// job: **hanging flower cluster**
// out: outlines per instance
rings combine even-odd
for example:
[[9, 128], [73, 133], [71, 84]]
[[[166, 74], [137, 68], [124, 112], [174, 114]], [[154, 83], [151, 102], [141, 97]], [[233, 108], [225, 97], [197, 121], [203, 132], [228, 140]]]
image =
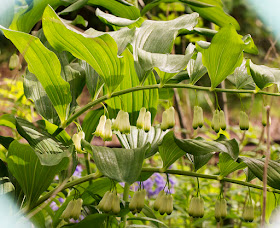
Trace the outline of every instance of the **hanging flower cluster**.
[[109, 213], [118, 214], [120, 211], [120, 201], [119, 196], [118, 196], [116, 191], [107, 191], [100, 202], [99, 201], [98, 208], [105, 213]]
[[171, 107], [169, 108], [163, 112], [162, 117], [161, 129], [164, 130], [170, 129], [174, 127], [175, 125], [175, 111], [174, 107]]

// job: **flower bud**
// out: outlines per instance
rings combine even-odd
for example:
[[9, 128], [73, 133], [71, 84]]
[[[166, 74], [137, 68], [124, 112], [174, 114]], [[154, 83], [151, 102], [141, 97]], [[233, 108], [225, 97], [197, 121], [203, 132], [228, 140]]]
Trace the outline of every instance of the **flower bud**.
[[267, 125], [267, 112], [265, 107], [263, 107], [262, 110], [262, 125], [265, 126]]
[[193, 197], [190, 202], [189, 211], [188, 211], [190, 216], [196, 218], [202, 218], [204, 215], [204, 200], [202, 198], [198, 197]]
[[144, 131], [146, 132], [150, 131], [151, 127], [151, 114], [148, 110], [145, 114], [144, 121]]
[[168, 114], [168, 119], [167, 117], [168, 123], [168, 128], [173, 128], [175, 125], [175, 111], [174, 107], [170, 107], [170, 108], [166, 110]]
[[248, 116], [245, 112], [241, 111], [240, 112], [240, 120], [239, 125], [241, 130], [248, 130], [249, 128], [249, 120]]
[[142, 209], [143, 209], [145, 205], [145, 201], [146, 191], [145, 189], [142, 189], [139, 194], [139, 196], [138, 203], [136, 209], [137, 207], [137, 212], [140, 213]]
[[215, 208], [215, 217], [217, 221], [221, 221], [219, 220], [226, 218], [227, 214], [227, 203], [225, 199], [219, 199], [216, 201]]
[[106, 213], [110, 213], [108, 212], [112, 211], [112, 203], [114, 198], [114, 194], [111, 192], [110, 191], [107, 197], [105, 203], [104, 201], [103, 211]]
[[199, 204], [198, 217], [202, 218], [204, 215], [204, 200], [201, 198], [199, 198], [199, 202], [198, 200]]
[[161, 205], [160, 203], [159, 213], [162, 215], [164, 215], [166, 212], [168, 208], [168, 196], [165, 194], [164, 194], [161, 199]]
[[130, 129], [129, 114], [126, 112], [122, 112], [124, 113], [121, 113], [119, 125], [119, 131], [124, 134], [128, 134], [130, 133]]
[[198, 127], [198, 106], [194, 106], [193, 120], [192, 125], [194, 130], [195, 128], [195, 131]]
[[72, 140], [74, 144], [75, 148], [77, 152], [82, 152], [81, 145], [81, 140], [85, 138], [85, 136], [84, 132], [80, 131], [79, 133], [75, 134], [72, 136]]
[[138, 200], [137, 202], [139, 195], [139, 191], [136, 191], [133, 196], [129, 204], [129, 208], [131, 212], [132, 210], [132, 212], [136, 210], [136, 213], [137, 211], [136, 207], [137, 209]]
[[114, 193], [113, 194], [112, 208], [112, 212], [115, 214], [118, 214], [120, 211], [120, 200], [116, 192]]
[[98, 136], [103, 137], [104, 135], [105, 128], [106, 116], [104, 115], [103, 114], [100, 118], [99, 123], [94, 134], [98, 137]]
[[166, 214], [169, 215], [172, 213], [173, 209], [173, 198], [171, 194], [170, 193], [167, 197], [167, 207]]
[[117, 115], [116, 119], [113, 121], [112, 126], [112, 130], [116, 130], [117, 132], [119, 129], [119, 127], [121, 116], [124, 112], [125, 111], [120, 110]]
[[252, 222], [254, 219], [254, 209], [253, 205], [246, 205], [244, 209], [243, 218], [245, 221], [246, 222]]
[[220, 128], [220, 120], [219, 111], [217, 110], [215, 110], [212, 121], [212, 125], [211, 126], [213, 130], [217, 133], [219, 132]]
[[71, 217], [75, 220], [79, 219], [79, 218], [81, 214], [82, 207], [83, 201], [80, 197], [79, 199], [75, 200], [74, 199], [74, 204], [72, 212], [72, 216]]
[[162, 115], [162, 117], [161, 130], [163, 130], [164, 131], [168, 129], [168, 112], [165, 110]]
[[21, 70], [22, 67], [19, 60], [19, 56], [17, 54], [13, 54], [10, 58], [9, 63], [9, 69], [12, 70], [16, 69], [18, 66], [18, 70]]
[[98, 208], [103, 211], [103, 208], [106, 201], [110, 192], [111, 191], [107, 191], [104, 195], [100, 202], [99, 201]]
[[68, 220], [70, 217], [71, 219], [72, 211], [74, 208], [75, 204], [74, 200], [71, 200], [67, 205], [60, 218], [63, 219]]
[[226, 129], [226, 122], [224, 112], [222, 109], [219, 113], [219, 117], [220, 127], [223, 131], [224, 130]]
[[112, 133], [111, 124], [111, 120], [109, 119], [107, 119], [105, 123], [104, 133], [103, 138], [104, 141], [111, 141], [112, 139]]
[[203, 127], [204, 123], [203, 113], [203, 109], [199, 106], [197, 106], [197, 117], [198, 127], [201, 127], [199, 128]]
[[162, 198], [164, 195], [165, 194], [163, 190], [161, 191], [160, 191], [154, 203], [154, 210], [157, 211], [159, 210], [161, 204]]
[[138, 118], [136, 123], [136, 127], [139, 129], [143, 129], [144, 127], [144, 119], [146, 111], [146, 108], [144, 107], [143, 106], [140, 110]]

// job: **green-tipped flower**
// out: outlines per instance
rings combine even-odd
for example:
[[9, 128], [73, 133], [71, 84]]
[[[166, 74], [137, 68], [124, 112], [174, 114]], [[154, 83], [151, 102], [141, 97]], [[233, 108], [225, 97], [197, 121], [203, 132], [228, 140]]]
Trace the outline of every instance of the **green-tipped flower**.
[[204, 200], [202, 198], [198, 197], [193, 197], [190, 202], [189, 211], [188, 211], [190, 216], [196, 218], [202, 218], [204, 215]]
[[217, 110], [215, 110], [213, 117], [211, 126], [213, 130], [217, 133], [219, 132], [220, 128], [220, 120], [219, 111]]
[[130, 203], [129, 204], [129, 208], [131, 212], [135, 214], [136, 212], [140, 213], [144, 207], [145, 203], [146, 190], [142, 189], [142, 190], [135, 192], [132, 198]]
[[227, 214], [227, 203], [225, 199], [219, 199], [216, 201], [215, 208], [215, 217], [217, 221], [221, 221], [219, 220], [226, 218]]
[[74, 209], [75, 204], [74, 200], [71, 200], [67, 205], [60, 218], [62, 219], [69, 220], [67, 219], [71, 218], [72, 214], [72, 210]]
[[120, 110], [117, 115], [116, 119], [112, 122], [112, 130], [116, 130], [117, 132], [119, 129], [119, 127], [121, 116], [124, 112], [125, 111]]
[[112, 139], [112, 131], [111, 127], [112, 123], [111, 125], [111, 120], [109, 119], [107, 119], [105, 123], [104, 131], [103, 140], [106, 141], [111, 141]]
[[99, 201], [98, 208], [103, 211], [103, 208], [107, 199], [109, 194], [110, 194], [110, 191], [107, 191], [104, 195], [100, 202]]
[[203, 127], [204, 123], [203, 113], [203, 109], [199, 106], [197, 106], [197, 117], [198, 127], [201, 127], [199, 128]]
[[143, 106], [140, 110], [136, 125], [137, 128], [139, 129], [143, 129], [144, 127], [144, 119], [146, 111], [146, 108], [144, 107]]
[[148, 110], [145, 114], [144, 121], [144, 131], [146, 132], [150, 131], [151, 127], [151, 114]]
[[116, 192], [114, 192], [113, 195], [112, 207], [112, 211], [114, 214], [118, 214], [120, 211], [120, 200]]
[[79, 219], [79, 218], [81, 214], [82, 207], [83, 201], [80, 197], [79, 199], [75, 200], [75, 204], [72, 211], [72, 218], [75, 220]]
[[119, 131], [124, 134], [128, 134], [130, 133], [130, 129], [129, 114], [126, 112], [122, 112], [120, 117], [120, 121], [118, 125], [119, 125], [118, 128], [119, 126]]
[[160, 191], [154, 203], [154, 207], [153, 207], [155, 211], [158, 211], [160, 207], [162, 201], [162, 197], [163, 197], [165, 193], [162, 189], [162, 191]]
[[195, 128], [195, 130], [199, 127], [198, 124], [198, 106], [194, 106], [193, 120], [192, 125], [194, 130]]
[[21, 70], [22, 67], [19, 60], [19, 56], [17, 54], [13, 54], [10, 59], [9, 64], [9, 69], [12, 70], [16, 69], [18, 66], [18, 70]]
[[165, 131], [166, 130], [168, 129], [168, 114], [167, 110], [165, 110], [162, 115], [162, 117], [161, 130]]
[[168, 197], [165, 193], [162, 197], [160, 206], [159, 210], [158, 210], [161, 215], [164, 215], [166, 213], [168, 206], [168, 202], [167, 204], [168, 200]]
[[243, 220], [244, 218], [245, 222], [252, 222], [254, 219], [254, 209], [253, 205], [246, 205], [244, 209], [243, 216]]
[[245, 112], [241, 111], [240, 112], [240, 120], [239, 125], [241, 130], [248, 130], [249, 128], [249, 120], [248, 116]]
[[106, 120], [106, 116], [104, 115], [103, 114], [100, 118], [99, 123], [94, 134], [98, 137], [98, 136], [102, 137], [104, 136], [105, 126]]
[[81, 145], [81, 140], [85, 138], [85, 136], [84, 132], [80, 131], [79, 133], [75, 134], [72, 136], [72, 140], [74, 144], [76, 151], [81, 153], [82, 152]]
[[168, 128], [173, 128], [175, 125], [175, 111], [174, 107], [170, 107], [170, 108], [166, 110], [168, 114]]
[[262, 110], [262, 125], [265, 126], [267, 125], [267, 112], [265, 107], [263, 107]]
[[226, 129], [226, 123], [224, 111], [221, 110], [219, 113], [219, 117], [220, 127], [223, 131], [224, 130]]
[[61, 218], [67, 220], [71, 218], [75, 219], [76, 220], [80, 217], [82, 208], [83, 201], [80, 197], [79, 199], [76, 200], [76, 199], [71, 200], [66, 207], [66, 208], [63, 212], [61, 216]]
[[112, 203], [114, 198], [114, 194], [111, 192], [110, 191], [106, 198], [106, 201], [105, 201], [102, 209], [100, 209], [106, 213], [108, 213], [112, 211]]
[[173, 197], [170, 193], [167, 197], [167, 205], [166, 214], [169, 215], [172, 213], [173, 209]]

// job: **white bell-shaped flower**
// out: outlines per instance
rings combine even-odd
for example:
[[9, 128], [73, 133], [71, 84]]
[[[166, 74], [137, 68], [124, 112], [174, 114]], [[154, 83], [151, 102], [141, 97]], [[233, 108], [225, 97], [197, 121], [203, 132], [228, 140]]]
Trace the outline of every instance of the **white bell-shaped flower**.
[[128, 134], [130, 133], [130, 127], [129, 114], [127, 112], [123, 112], [122, 114], [121, 112], [120, 121], [118, 125], [119, 129], [119, 130], [121, 133]]
[[175, 111], [174, 107], [169, 107], [171, 108], [167, 109], [168, 117], [168, 128], [173, 128], [175, 125]]
[[148, 110], [145, 114], [144, 121], [144, 131], [146, 132], [150, 131], [151, 127], [151, 114]]
[[100, 118], [99, 123], [94, 134], [98, 137], [98, 136], [103, 137], [104, 135], [105, 128], [106, 116], [104, 115], [103, 114]]
[[79, 133], [75, 134], [72, 136], [72, 140], [74, 144], [76, 151], [81, 153], [82, 152], [81, 145], [81, 140], [85, 138], [85, 136], [84, 132], [80, 131]]
[[161, 129], [164, 131], [168, 129], [168, 114], [167, 110], [165, 110], [162, 115], [162, 118]]
[[143, 129], [144, 127], [144, 119], [146, 111], [146, 108], [144, 107], [143, 106], [140, 110], [136, 125], [137, 128], [139, 129]]
[[105, 123], [105, 128], [103, 138], [104, 141], [111, 141], [112, 139], [112, 130], [111, 125], [112, 127], [111, 120], [109, 119], [107, 119]]

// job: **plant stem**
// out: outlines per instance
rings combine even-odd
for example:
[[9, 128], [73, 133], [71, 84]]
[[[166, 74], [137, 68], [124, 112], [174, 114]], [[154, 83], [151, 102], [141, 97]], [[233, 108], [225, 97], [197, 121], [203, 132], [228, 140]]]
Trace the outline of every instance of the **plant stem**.
[[267, 170], [270, 157], [270, 120], [270, 107], [268, 106], [266, 107], [267, 115], [267, 124], [266, 128], [267, 132], [267, 149], [265, 155], [265, 161], [263, 175], [263, 205], [262, 212], [261, 227], [265, 227], [265, 221], [266, 209], [267, 191]]
[[[125, 183], [123, 194], [123, 198], [124, 202], [127, 202], [128, 201], [129, 193], [130, 185], [127, 183]], [[124, 215], [122, 218], [123, 224], [123, 228], [126, 228], [127, 216], [128, 215]]]
[[[158, 89], [162, 86], [159, 84], [155, 84], [153, 85], [138, 86], [131, 88], [115, 92], [112, 93], [110, 97], [107, 95], [101, 97], [89, 103], [77, 110], [77, 112], [73, 114], [70, 118], [63, 123], [61, 127], [64, 128], [66, 127], [71, 123], [77, 118], [85, 112], [96, 105], [109, 99], [115, 97], [125, 94], [137, 91], [144, 90]], [[215, 88], [213, 89], [210, 87], [197, 86], [188, 84], [164, 84], [162, 88], [178, 88], [193, 89], [212, 92], [217, 92], [234, 93], [238, 94], [240, 93], [257, 94], [261, 94], [273, 96], [280, 96], [280, 93], [267, 92], [263, 91], [247, 90], [229, 89]]]
[[[85, 153], [84, 155], [86, 168], [88, 175], [92, 173], [91, 170], [90, 166], [89, 153]], [[92, 183], [91, 179], [90, 182], [91, 183]]]

